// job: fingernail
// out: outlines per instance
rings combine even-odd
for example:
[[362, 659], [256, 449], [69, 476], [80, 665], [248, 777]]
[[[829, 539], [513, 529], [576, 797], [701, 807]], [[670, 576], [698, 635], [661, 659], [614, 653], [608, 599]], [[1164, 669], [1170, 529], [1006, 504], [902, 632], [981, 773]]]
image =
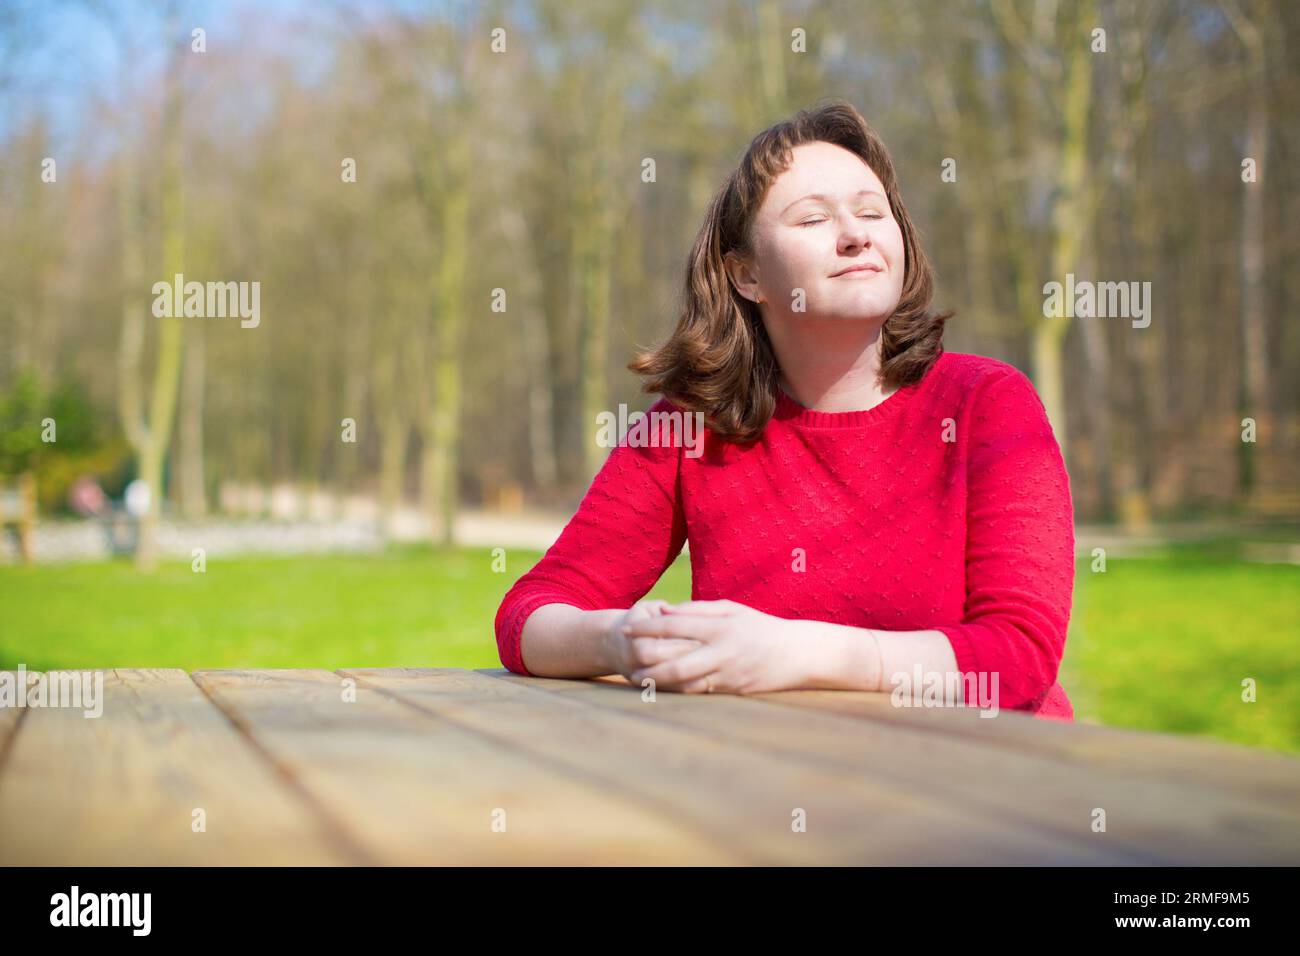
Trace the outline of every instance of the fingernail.
[[630, 625], [625, 625], [621, 627], [621, 632], [626, 635], [631, 633], [632, 629]]

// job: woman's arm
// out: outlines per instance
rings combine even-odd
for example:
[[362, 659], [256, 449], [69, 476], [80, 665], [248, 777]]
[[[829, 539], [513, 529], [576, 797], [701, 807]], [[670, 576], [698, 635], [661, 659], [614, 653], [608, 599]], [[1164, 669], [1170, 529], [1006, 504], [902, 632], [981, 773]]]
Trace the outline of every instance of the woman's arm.
[[[797, 636], [802, 651], [799, 672], [794, 675], [794, 685], [807, 689], [837, 689], [882, 692], [892, 691], [905, 674], [909, 681], [918, 665], [923, 675], [957, 673], [957, 658], [947, 637], [938, 630], [888, 631], [806, 620], [796, 622], [805, 632]], [[944, 699], [946, 703], [961, 704], [960, 688], [955, 700]]]
[[1065, 645], [1072, 602], [1075, 568], [1075, 541], [1072, 497], [1063, 457], [1042, 402], [1028, 377], [1014, 368], [982, 386], [976, 400], [967, 452], [967, 490], [966, 599], [961, 623], [933, 625], [950, 641], [960, 670], [997, 685], [1001, 708], [1035, 711], [1056, 683]]
[[[681, 551], [686, 539], [685, 517], [678, 496], [678, 471], [683, 449], [667, 443], [652, 448], [629, 445], [626, 438], [608, 455], [575, 513], [544, 557], [512, 586], [502, 600], [494, 622], [500, 659], [507, 669], [528, 676], [580, 677], [620, 672], [617, 659], [624, 649], [601, 637], [614, 621], [608, 611], [625, 614], [646, 594]], [[664, 398], [651, 405], [650, 412], [670, 413], [676, 408]]]
[[543, 604], [528, 616], [522, 632], [521, 648], [524, 668], [531, 674], [563, 678], [585, 678], [617, 673], [618, 665], [609, 640], [613, 623], [627, 612], [619, 609], [584, 610], [567, 604]]

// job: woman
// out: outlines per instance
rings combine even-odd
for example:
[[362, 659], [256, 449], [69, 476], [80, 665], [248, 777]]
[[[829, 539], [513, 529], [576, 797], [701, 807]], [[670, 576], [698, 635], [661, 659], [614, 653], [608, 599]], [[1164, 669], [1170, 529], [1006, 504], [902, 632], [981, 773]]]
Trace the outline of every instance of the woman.
[[[650, 412], [704, 413], [704, 453], [624, 442], [613, 450], [560, 538], [503, 598], [495, 623], [501, 661], [514, 673], [573, 678], [619, 673], [634, 682], [689, 693], [751, 693], [800, 688], [882, 691], [907, 704], [942, 686], [938, 702], [1027, 711], [1044, 718], [1072, 720], [1072, 706], [1056, 680], [1067, 632], [1074, 572], [1073, 516], [1068, 477], [1042, 404], [1026, 376], [1005, 362], [942, 350], [944, 315], [930, 312], [933, 272], [906, 210], [886, 147], [853, 106], [834, 101], [761, 132], [714, 199], [687, 263], [684, 310], [668, 342], [628, 366], [648, 378], [642, 389], [663, 395]], [[690, 540], [693, 600], [676, 605], [640, 600]]]

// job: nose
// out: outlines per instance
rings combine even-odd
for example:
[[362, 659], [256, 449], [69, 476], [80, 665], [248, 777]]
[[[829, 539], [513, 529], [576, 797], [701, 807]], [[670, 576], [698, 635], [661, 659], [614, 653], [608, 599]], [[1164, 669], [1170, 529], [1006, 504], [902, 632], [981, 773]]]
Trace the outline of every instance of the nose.
[[857, 216], [850, 213], [847, 225], [841, 228], [838, 246], [838, 250], [841, 254], [854, 251], [860, 248], [865, 249], [870, 247], [871, 243], [869, 222]]

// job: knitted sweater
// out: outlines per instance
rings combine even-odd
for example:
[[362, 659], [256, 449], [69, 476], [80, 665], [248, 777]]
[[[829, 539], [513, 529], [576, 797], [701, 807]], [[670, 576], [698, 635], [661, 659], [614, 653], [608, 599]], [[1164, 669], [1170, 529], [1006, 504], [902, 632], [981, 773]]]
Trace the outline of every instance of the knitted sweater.
[[[690, 446], [638, 447], [625, 436], [609, 455], [573, 517], [545, 556], [505, 594], [494, 623], [503, 666], [526, 675], [520, 648], [523, 623], [538, 606], [558, 602], [584, 609], [627, 608], [647, 593], [688, 542], [694, 600], [729, 599], [785, 619], [811, 619], [887, 631], [938, 629], [949, 639], [961, 673], [998, 674], [998, 707], [1071, 721], [1073, 708], [1057, 680], [1071, 608], [1075, 545], [1070, 483], [1043, 405], [1027, 376], [1011, 365], [986, 357], [945, 351], [921, 379], [868, 410], [827, 413], [806, 408], [779, 390], [776, 410], [758, 443], [743, 449], [704, 430], [703, 454]], [[678, 410], [662, 398], [649, 411]]]

